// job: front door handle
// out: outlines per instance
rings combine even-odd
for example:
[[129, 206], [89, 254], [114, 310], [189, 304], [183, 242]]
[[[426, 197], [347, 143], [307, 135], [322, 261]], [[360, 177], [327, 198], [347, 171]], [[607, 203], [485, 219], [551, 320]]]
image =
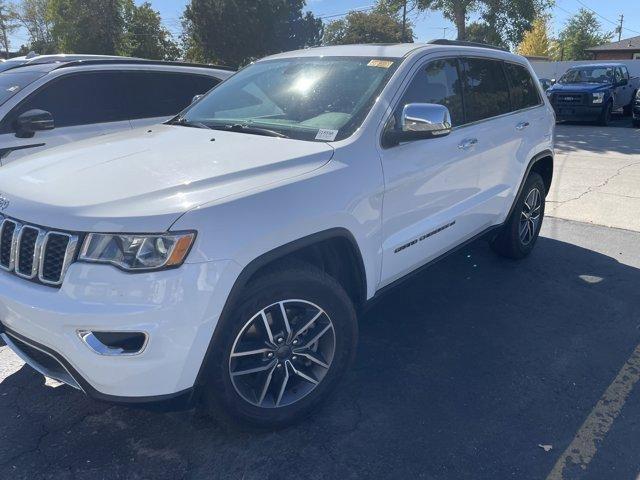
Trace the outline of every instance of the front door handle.
[[461, 142], [458, 146], [458, 149], [463, 150], [467, 150], [474, 146], [479, 142], [476, 138], [469, 138], [471, 139], [466, 139]]
[[521, 122], [516, 125], [516, 129], [519, 131], [521, 131], [523, 130], [531, 124], [528, 122]]

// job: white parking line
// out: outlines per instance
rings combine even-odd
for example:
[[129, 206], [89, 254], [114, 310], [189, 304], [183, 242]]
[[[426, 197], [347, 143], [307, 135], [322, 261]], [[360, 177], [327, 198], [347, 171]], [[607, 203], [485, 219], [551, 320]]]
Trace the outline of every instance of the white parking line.
[[564, 469], [571, 464], [585, 470], [597, 452], [598, 444], [604, 439], [623, 407], [631, 391], [640, 378], [640, 345], [638, 345], [623, 366], [613, 381], [604, 393], [579, 430], [571, 443], [560, 457], [546, 480], [563, 480]]

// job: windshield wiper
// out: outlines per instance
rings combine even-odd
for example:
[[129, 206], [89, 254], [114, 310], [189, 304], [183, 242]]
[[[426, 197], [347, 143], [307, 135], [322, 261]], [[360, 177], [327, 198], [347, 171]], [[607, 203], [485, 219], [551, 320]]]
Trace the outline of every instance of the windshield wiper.
[[179, 117], [166, 123], [172, 125], [176, 125], [194, 128], [211, 129], [212, 127], [200, 122], [194, 122], [187, 120], [183, 117]]
[[279, 132], [270, 129], [257, 127], [241, 124], [234, 124], [232, 125], [226, 125], [219, 127], [219, 129], [250, 134], [268, 136], [282, 138], [289, 138], [289, 137]]

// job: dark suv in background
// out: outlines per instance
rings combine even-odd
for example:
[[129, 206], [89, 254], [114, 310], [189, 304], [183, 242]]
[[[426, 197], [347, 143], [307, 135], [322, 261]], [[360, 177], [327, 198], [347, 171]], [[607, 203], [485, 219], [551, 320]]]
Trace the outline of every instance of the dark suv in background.
[[203, 94], [234, 73], [228, 69], [206, 65], [156, 61], [119, 57], [50, 55], [5, 61], [0, 70], [0, 163], [3, 165], [40, 150], [87, 138], [159, 123], [172, 117], [190, 104], [194, 96]]

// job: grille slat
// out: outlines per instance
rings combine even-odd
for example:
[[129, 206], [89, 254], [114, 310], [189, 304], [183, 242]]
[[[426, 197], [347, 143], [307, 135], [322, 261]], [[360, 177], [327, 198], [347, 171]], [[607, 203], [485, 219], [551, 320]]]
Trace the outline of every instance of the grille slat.
[[40, 230], [30, 226], [23, 226], [18, 237], [18, 245], [15, 272], [20, 275], [30, 279], [35, 276], [34, 267], [36, 265], [37, 245], [37, 241], [40, 234]]
[[62, 232], [53, 231], [30, 225], [23, 225], [12, 219], [0, 217], [0, 267], [23, 278], [54, 287], [58, 287], [62, 284], [66, 271], [75, 258], [78, 241], [78, 236]]
[[13, 268], [12, 261], [12, 253], [14, 233], [17, 226], [15, 222], [9, 220], [5, 220], [0, 223], [0, 266], [10, 270]]

